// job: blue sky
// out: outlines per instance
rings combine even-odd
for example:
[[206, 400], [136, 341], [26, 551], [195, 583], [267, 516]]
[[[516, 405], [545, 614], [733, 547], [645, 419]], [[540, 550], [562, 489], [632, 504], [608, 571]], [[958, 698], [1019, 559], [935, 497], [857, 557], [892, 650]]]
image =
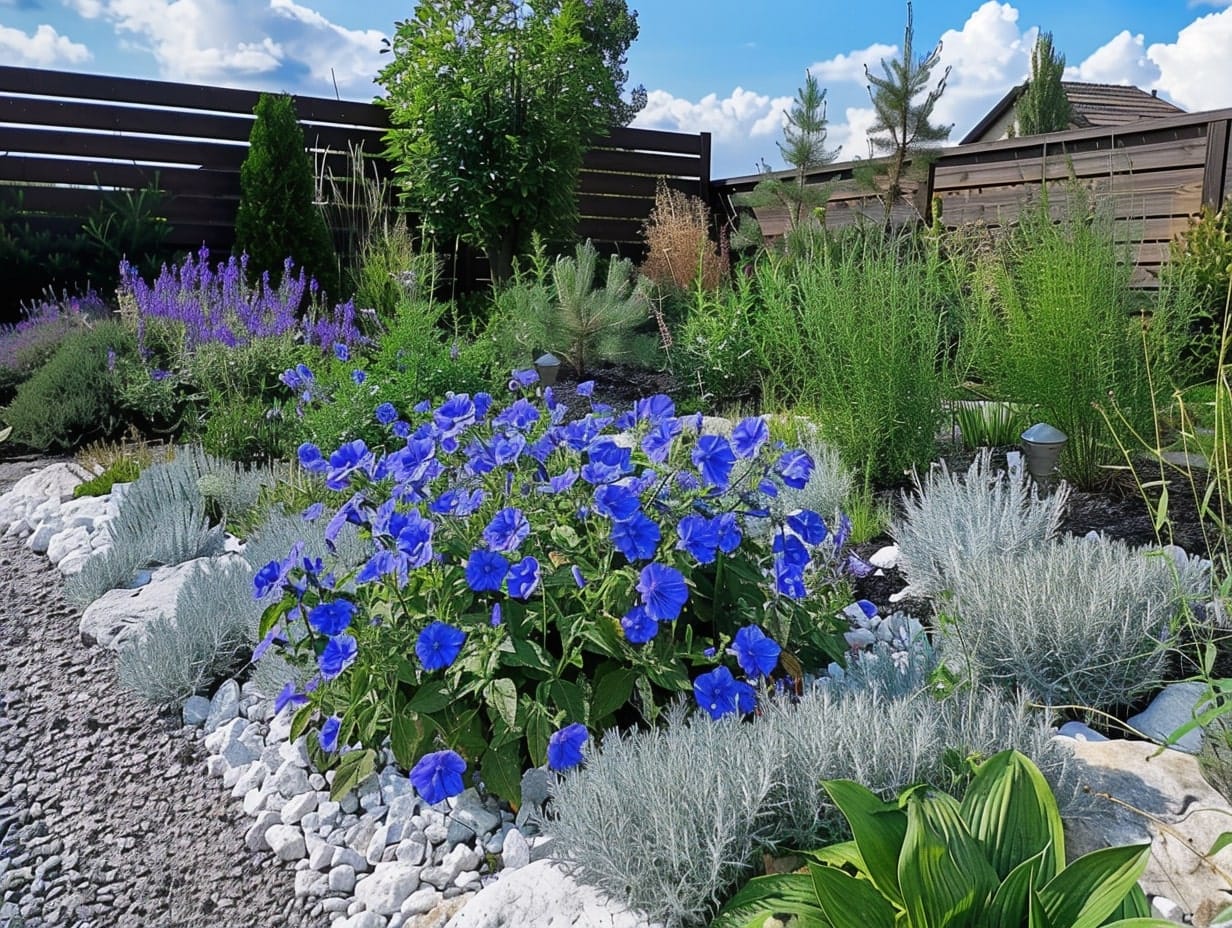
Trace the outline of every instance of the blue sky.
[[[856, 5], [800, 0], [765, 0], [758, 5], [730, 0], [631, 0], [640, 15], [641, 36], [628, 55], [631, 83], [645, 85], [651, 100], [636, 125], [714, 134], [714, 176], [747, 175], [762, 157], [777, 167], [782, 114], [809, 68], [828, 91], [831, 147], [842, 145], [842, 158], [867, 154], [866, 131], [871, 114], [863, 68], [900, 51], [906, 8], [901, 0], [863, 0]], [[332, 96], [335, 79], [344, 99], [369, 99], [379, 90], [371, 81], [382, 62], [381, 41], [414, 7], [402, 0], [0, 0], [0, 63]], [[1027, 75], [1030, 48], [1038, 29], [1051, 30], [1075, 80], [1137, 84], [1191, 111], [1232, 106], [1232, 1], [1116, 0], [916, 0], [916, 46], [921, 52], [942, 40], [943, 62], [953, 69], [936, 115], [953, 126], [956, 141], [1010, 88]]]

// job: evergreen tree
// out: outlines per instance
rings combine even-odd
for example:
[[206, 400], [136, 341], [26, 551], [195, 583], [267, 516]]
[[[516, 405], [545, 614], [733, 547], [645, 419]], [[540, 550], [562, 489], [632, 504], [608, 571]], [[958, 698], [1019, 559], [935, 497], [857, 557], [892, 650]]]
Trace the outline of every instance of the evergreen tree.
[[788, 122], [784, 129], [784, 141], [777, 144], [785, 161], [795, 169], [795, 178], [791, 182], [772, 176], [763, 161], [763, 178], [750, 193], [738, 198], [739, 204], [757, 207], [781, 207], [786, 210], [789, 232], [793, 232], [818, 208], [823, 206], [831, 193], [827, 185], [806, 185], [807, 176], [815, 169], [833, 161], [840, 150], [826, 150], [825, 143], [828, 132], [825, 101], [826, 91], [820, 88], [816, 76], [806, 72], [805, 85], [799, 89], [791, 110], [784, 113]]
[[876, 119], [870, 129], [870, 156], [885, 155], [885, 160], [877, 164], [863, 166], [856, 176], [877, 193], [884, 203], [885, 226], [889, 228], [893, 205], [903, 196], [903, 184], [910, 172], [918, 175], [930, 159], [930, 148], [947, 139], [953, 126], [938, 126], [931, 123], [932, 112], [943, 92], [950, 70], [948, 66], [934, 87], [928, 91], [932, 69], [938, 64], [942, 47], [940, 43], [927, 55], [914, 59], [912, 4], [907, 4], [907, 21], [901, 59], [888, 62], [882, 58], [883, 76], [874, 76], [866, 64], [865, 71]]
[[280, 284], [285, 260], [290, 257], [319, 282], [323, 289], [337, 298], [337, 263], [330, 235], [321, 212], [314, 203], [315, 183], [313, 166], [306, 149], [304, 133], [296, 117], [293, 101], [290, 96], [262, 94], [254, 110], [256, 118], [249, 137], [249, 150], [240, 170], [241, 196], [235, 224], [236, 251], [249, 254], [249, 273], [255, 277], [268, 270], [273, 286]]
[[1065, 66], [1065, 58], [1057, 53], [1053, 45], [1051, 33], [1040, 32], [1031, 55], [1031, 77], [1016, 103], [1017, 135], [1024, 136], [1060, 131], [1068, 128], [1072, 113], [1072, 108], [1062, 85], [1062, 78]]

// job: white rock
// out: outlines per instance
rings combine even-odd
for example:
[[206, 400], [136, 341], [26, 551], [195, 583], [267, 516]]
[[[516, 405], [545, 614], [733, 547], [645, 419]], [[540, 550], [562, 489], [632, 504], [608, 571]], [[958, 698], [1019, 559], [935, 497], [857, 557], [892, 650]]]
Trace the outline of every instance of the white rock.
[[870, 564], [877, 568], [886, 569], [892, 569], [896, 567], [902, 554], [897, 544], [892, 544], [881, 548], [872, 554], [868, 560]]
[[335, 847], [332, 859], [331, 866], [349, 865], [358, 873], [367, 873], [371, 868], [364, 857], [348, 847]]
[[64, 577], [70, 577], [79, 573], [90, 558], [90, 553], [74, 552], [65, 557], [55, 566]]
[[644, 917], [630, 911], [620, 903], [605, 897], [591, 887], [576, 881], [551, 861], [540, 861], [504, 875], [501, 879], [478, 892], [447, 924], [446, 928], [522, 928], [526, 926], [570, 926], [574, 928], [652, 928]]
[[386, 928], [387, 922], [385, 918], [370, 911], [361, 911], [333, 924], [333, 928]]
[[77, 527], [55, 533], [49, 540], [46, 550], [46, 556], [52, 563], [57, 565], [70, 556], [81, 553], [89, 554], [92, 550], [90, 534], [84, 527]]
[[871, 646], [876, 640], [875, 634], [867, 629], [858, 628], [844, 633], [844, 637], [849, 647], [855, 650]]
[[221, 755], [225, 749], [230, 743], [239, 741], [249, 723], [245, 719], [232, 718], [214, 728], [203, 740], [206, 750], [213, 754]]
[[291, 798], [281, 810], [281, 820], [284, 825], [295, 825], [301, 823], [305, 816], [317, 808], [318, 796], [315, 792], [307, 792]]
[[396, 859], [413, 865], [422, 864], [426, 858], [428, 847], [428, 842], [425, 836], [419, 832], [412, 832], [403, 837], [397, 846], [395, 854]]
[[59, 525], [50, 521], [41, 523], [25, 544], [36, 554], [45, 554], [52, 538], [60, 529]]
[[1175, 902], [1163, 896], [1155, 896], [1151, 901], [1152, 916], [1180, 924], [1186, 924], [1185, 913], [1182, 907]]
[[200, 726], [204, 724], [208, 716], [210, 705], [210, 700], [203, 696], [193, 695], [186, 700], [182, 708], [182, 715], [183, 723], [188, 726]]
[[330, 891], [349, 894], [354, 890], [356, 883], [356, 872], [351, 866], [341, 865], [331, 869], [328, 878], [328, 887]]
[[442, 900], [442, 894], [432, 887], [422, 887], [410, 895], [403, 903], [400, 910], [402, 915], [411, 916], [426, 914], [436, 908]]
[[295, 760], [284, 760], [271, 777], [264, 783], [264, 788], [267, 793], [276, 792], [285, 798], [289, 799], [312, 791], [306, 772]]
[[520, 868], [526, 866], [530, 863], [530, 847], [524, 836], [516, 829], [512, 829], [506, 833], [501, 850], [501, 856], [503, 868], [509, 870]]
[[135, 589], [117, 589], [106, 592], [86, 608], [80, 621], [80, 631], [83, 642], [88, 645], [97, 645], [115, 650], [130, 635], [143, 633], [145, 626], [160, 616], [174, 616], [176, 601], [181, 588], [194, 568], [195, 562], [170, 568], [161, 568], [153, 573], [150, 583]]
[[92, 474], [73, 462], [64, 462], [50, 465], [19, 480], [5, 495], [6, 499], [24, 498], [41, 500], [52, 499], [62, 502], [70, 500], [74, 490], [79, 484], [91, 478]]
[[294, 895], [298, 898], [318, 898], [325, 895], [329, 891], [328, 878], [324, 875], [309, 869], [296, 871], [294, 879]]
[[1061, 736], [1084, 741], [1100, 742], [1110, 740], [1084, 723], [1076, 721], [1070, 721], [1063, 724], [1057, 732]]
[[319, 824], [321, 828], [332, 828], [337, 824], [341, 811], [340, 803], [330, 800], [326, 800], [319, 803], [317, 812]]
[[262, 811], [257, 817], [256, 821], [249, 828], [245, 834], [245, 843], [249, 850], [255, 853], [271, 849], [266, 839], [266, 834], [269, 829], [277, 825], [279, 821], [278, 813], [270, 811]]
[[333, 846], [327, 843], [324, 842], [309, 849], [308, 864], [311, 869], [319, 871], [324, 871], [330, 869], [335, 850]]
[[223, 774], [224, 785], [231, 789], [243, 773], [243, 769], [258, 759], [258, 755], [237, 739], [227, 743], [219, 755], [224, 765]]
[[254, 816], [264, 808], [267, 796], [258, 788], [254, 788], [244, 795], [243, 805], [244, 813], [250, 816]]
[[[1193, 719], [1195, 711], [1208, 693], [1207, 687], [1198, 681], [1169, 684], [1155, 697], [1146, 709], [1126, 720], [1130, 727], [1155, 741], [1164, 742], [1179, 727]], [[1201, 749], [1201, 730], [1196, 728], [1185, 734], [1172, 748], [1194, 754]]]
[[356, 900], [362, 902], [367, 911], [387, 916], [399, 911], [402, 904], [419, 886], [420, 868], [406, 863], [396, 861], [378, 864], [370, 874], [358, 883], [355, 892]]
[[204, 729], [207, 734], [213, 732], [222, 725], [239, 719], [239, 685], [234, 679], [228, 679], [221, 684], [211, 700], [210, 710], [204, 725]]
[[307, 850], [303, 831], [297, 827], [280, 824], [269, 826], [265, 834], [265, 839], [271, 849], [281, 860], [290, 862], [301, 859], [307, 856]]
[[387, 846], [391, 844], [396, 844], [400, 841], [403, 827], [401, 823], [387, 823], [377, 826], [373, 832], [365, 850], [368, 862], [374, 865], [380, 861]]
[[259, 788], [269, 773], [269, 768], [258, 760], [248, 765], [241, 776], [237, 779], [232, 789], [232, 798], [246, 798], [249, 793], [259, 793]]

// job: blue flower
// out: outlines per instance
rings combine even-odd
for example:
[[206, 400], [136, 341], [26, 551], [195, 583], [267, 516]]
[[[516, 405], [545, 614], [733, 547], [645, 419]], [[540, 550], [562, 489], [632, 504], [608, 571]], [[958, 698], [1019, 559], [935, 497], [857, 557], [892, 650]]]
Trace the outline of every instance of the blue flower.
[[495, 591], [499, 589], [509, 569], [509, 562], [499, 553], [482, 549], [475, 549], [470, 554], [465, 569], [465, 578], [471, 590], [475, 592]]
[[621, 626], [627, 639], [633, 644], [643, 644], [654, 638], [658, 631], [658, 623], [649, 614], [645, 606], [636, 604], [621, 620]]
[[397, 408], [392, 403], [384, 402], [376, 407], [375, 413], [375, 417], [378, 422], [383, 425], [388, 425], [398, 418]]
[[358, 650], [357, 642], [353, 637], [344, 634], [330, 639], [319, 656], [318, 663], [323, 679], [328, 680], [334, 679], [353, 663], [357, 656]]
[[460, 651], [466, 637], [465, 633], [458, 629], [441, 621], [434, 621], [422, 630], [416, 640], [415, 652], [425, 670], [432, 671], [445, 668], [451, 665]]
[[301, 467], [308, 472], [316, 474], [324, 474], [328, 469], [328, 464], [324, 459], [319, 447], [315, 444], [308, 442], [304, 442], [297, 448], [297, 457]]
[[316, 632], [332, 637], [339, 635], [349, 627], [355, 612], [355, 605], [347, 599], [338, 599], [329, 602], [319, 603], [310, 610], [308, 616], [308, 623]]
[[798, 509], [787, 515], [786, 520], [786, 527], [808, 545], [818, 546], [825, 538], [828, 533], [828, 529], [821, 517], [815, 511], [804, 509]]
[[347, 344], [335, 342], [333, 346], [333, 352], [335, 357], [340, 361], [345, 362], [349, 360], [350, 356]]
[[850, 536], [852, 529], [852, 523], [849, 516], [845, 513], [840, 513], [839, 520], [839, 527], [834, 533], [832, 540], [833, 546], [836, 552], [842, 549]]
[[792, 599], [802, 599], [808, 594], [804, 583], [803, 566], [792, 563], [781, 557], [776, 556], [774, 563], [774, 572], [776, 589], [780, 594]]
[[580, 397], [588, 398], [592, 396], [595, 388], [595, 380], [590, 380], [578, 384], [576, 388], [576, 394]]
[[750, 677], [767, 676], [774, 670], [781, 652], [780, 646], [757, 626], [750, 625], [740, 629], [734, 637], [732, 649], [742, 670]]
[[512, 377], [509, 383], [509, 390], [514, 391], [526, 388], [539, 381], [540, 377], [536, 370], [532, 369], [524, 369], [512, 371]]
[[616, 484], [607, 484], [596, 488], [594, 495], [594, 508], [601, 514], [616, 522], [621, 522], [632, 518], [640, 510], [640, 500], [637, 494], [627, 486]]
[[718, 536], [718, 549], [727, 555], [738, 549], [742, 541], [742, 531], [735, 513], [728, 512], [720, 515], [715, 519]]
[[288, 681], [275, 699], [274, 706], [276, 716], [289, 706], [293, 708], [297, 708], [308, 703], [308, 698], [304, 695], [299, 694], [296, 689], [293, 681]]
[[500, 603], [494, 603], [492, 607], [490, 622], [490, 627], [499, 627], [502, 623], [502, 611]]
[[467, 394], [455, 394], [447, 398], [437, 409], [433, 415], [433, 421], [441, 433], [442, 437], [455, 437], [475, 423], [477, 415], [475, 404]]
[[683, 430], [683, 425], [678, 418], [669, 418], [660, 421], [653, 426], [642, 439], [641, 446], [642, 450], [653, 463], [661, 464], [667, 461], [674, 440]]
[[847, 558], [845, 569], [849, 573], [854, 577], [858, 579], [866, 577], [874, 570], [874, 566], [870, 563], [862, 559], [853, 553], [850, 553]]
[[482, 536], [491, 550], [502, 552], [514, 552], [530, 534], [531, 525], [521, 510], [515, 507], [507, 507], [497, 512], [483, 531]]
[[421, 415], [428, 412], [431, 408], [431, 402], [428, 400], [422, 400], [414, 406], [412, 411], [417, 414]]
[[534, 556], [527, 556], [510, 568], [507, 579], [509, 595], [515, 599], [526, 600], [534, 593], [541, 580], [540, 564]]
[[622, 522], [614, 522], [611, 531], [612, 540], [617, 549], [631, 562], [639, 560], [647, 560], [653, 557], [661, 538], [660, 526], [641, 512], [637, 512], [632, 518]]
[[317, 520], [324, 512], [324, 503], [318, 502], [312, 504], [305, 509], [302, 514], [303, 521], [311, 522]]
[[709, 564], [715, 560], [719, 542], [719, 533], [717, 523], [700, 515], [690, 514], [679, 521], [677, 528], [680, 539], [676, 548], [686, 551], [701, 564]]
[[262, 658], [265, 653], [277, 642], [285, 643], [286, 639], [281, 633], [278, 626], [273, 626], [256, 646], [253, 651], [251, 659], [254, 663]]
[[562, 771], [578, 766], [584, 761], [582, 748], [589, 738], [589, 734], [585, 726], [579, 723], [573, 723], [551, 734], [547, 750], [548, 767], [553, 770]]
[[694, 696], [699, 706], [709, 714], [711, 718], [716, 720], [733, 713], [742, 714], [751, 710], [755, 705], [755, 693], [749, 684], [735, 679], [728, 667], [720, 665], [712, 671], [698, 676], [693, 683]]
[[699, 438], [690, 458], [702, 477], [706, 484], [721, 490], [727, 488], [736, 458], [726, 438], [716, 435], [704, 435]]
[[502, 411], [494, 420], [494, 424], [502, 428], [509, 427], [520, 431], [524, 431], [540, 419], [539, 410], [525, 398], [520, 398]]
[[637, 589], [648, 614], [657, 621], [672, 621], [677, 618], [688, 598], [688, 589], [683, 575], [676, 568], [657, 562], [653, 562], [644, 567], [640, 572]]
[[262, 599], [282, 583], [285, 578], [281, 562], [272, 559], [254, 575], [254, 598]]
[[658, 394], [653, 396], [637, 400], [634, 405], [634, 416], [637, 421], [649, 421], [653, 423], [673, 417], [675, 413], [675, 407], [671, 398], [663, 394]]
[[330, 490], [339, 491], [345, 489], [353, 473], [370, 467], [374, 461], [374, 456], [362, 439], [356, 439], [341, 446], [329, 456], [329, 470], [325, 484]]
[[366, 379], [366, 372], [360, 369], [356, 369], [352, 371], [351, 376], [352, 381], [357, 385], [362, 385]]
[[409, 773], [409, 779], [424, 800], [430, 806], [463, 792], [462, 774], [466, 771], [466, 764], [462, 757], [452, 750], [445, 750], [424, 755], [414, 766]]
[[565, 491], [572, 487], [578, 477], [577, 471], [571, 467], [561, 474], [551, 478], [546, 486], [541, 486], [540, 491], [548, 494], [555, 495]]
[[801, 538], [796, 535], [783, 530], [775, 534], [772, 546], [776, 558], [802, 570], [810, 561], [810, 555]]
[[589, 446], [588, 463], [583, 466], [581, 473], [582, 478], [588, 482], [595, 485], [613, 482], [631, 471], [631, 449], [619, 447], [612, 439], [600, 439]]
[[774, 466], [774, 470], [782, 479], [786, 486], [795, 489], [804, 489], [812, 475], [814, 463], [811, 457], [804, 451], [800, 449], [795, 449], [784, 452]]
[[732, 445], [737, 457], [742, 458], [749, 458], [755, 456], [760, 449], [769, 439], [769, 430], [764, 417], [749, 417], [741, 420], [734, 428], [732, 434]]
[[337, 748], [341, 725], [341, 719], [334, 714], [325, 720], [319, 732], [319, 744], [322, 751], [326, 753], [333, 753]]
[[587, 584], [587, 581], [579, 567], [576, 565], [571, 566], [571, 573], [576, 586], [580, 589], [584, 588]]

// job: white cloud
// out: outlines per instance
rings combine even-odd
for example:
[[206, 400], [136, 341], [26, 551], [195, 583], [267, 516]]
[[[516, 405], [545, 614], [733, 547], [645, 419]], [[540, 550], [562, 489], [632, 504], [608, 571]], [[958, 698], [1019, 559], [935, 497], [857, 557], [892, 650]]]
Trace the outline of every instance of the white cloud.
[[1180, 31], [1174, 43], [1158, 43], [1148, 46], [1147, 55], [1159, 70], [1158, 89], [1184, 109], [1195, 111], [1232, 106], [1232, 29], [1232, 7], [1198, 18]]
[[1123, 30], [1112, 39], [1096, 50], [1078, 65], [1066, 67], [1065, 79], [1108, 84], [1132, 85], [1147, 89], [1155, 86], [1160, 76], [1160, 69], [1147, 55], [1142, 34], [1133, 35], [1127, 30]]
[[848, 81], [862, 85], [866, 84], [865, 65], [879, 74], [879, 64], [882, 59], [892, 59], [900, 54], [899, 46], [875, 43], [864, 49], [857, 50], [815, 63], [807, 69], [823, 83]]
[[90, 50], [83, 44], [75, 42], [60, 34], [49, 24], [40, 24], [31, 35], [18, 29], [0, 25], [0, 59], [7, 64], [40, 67], [49, 67], [57, 65], [83, 63], [93, 58]]
[[300, 86], [277, 88], [332, 96], [334, 78], [341, 88], [366, 92], [380, 65], [381, 33], [375, 30], [350, 30], [333, 23], [319, 13], [289, 0], [270, 0], [262, 6], [252, 0], [64, 0], [81, 17], [109, 22], [130, 47], [153, 55], [162, 78], [217, 84], [251, 84], [254, 79], [289, 74]]

